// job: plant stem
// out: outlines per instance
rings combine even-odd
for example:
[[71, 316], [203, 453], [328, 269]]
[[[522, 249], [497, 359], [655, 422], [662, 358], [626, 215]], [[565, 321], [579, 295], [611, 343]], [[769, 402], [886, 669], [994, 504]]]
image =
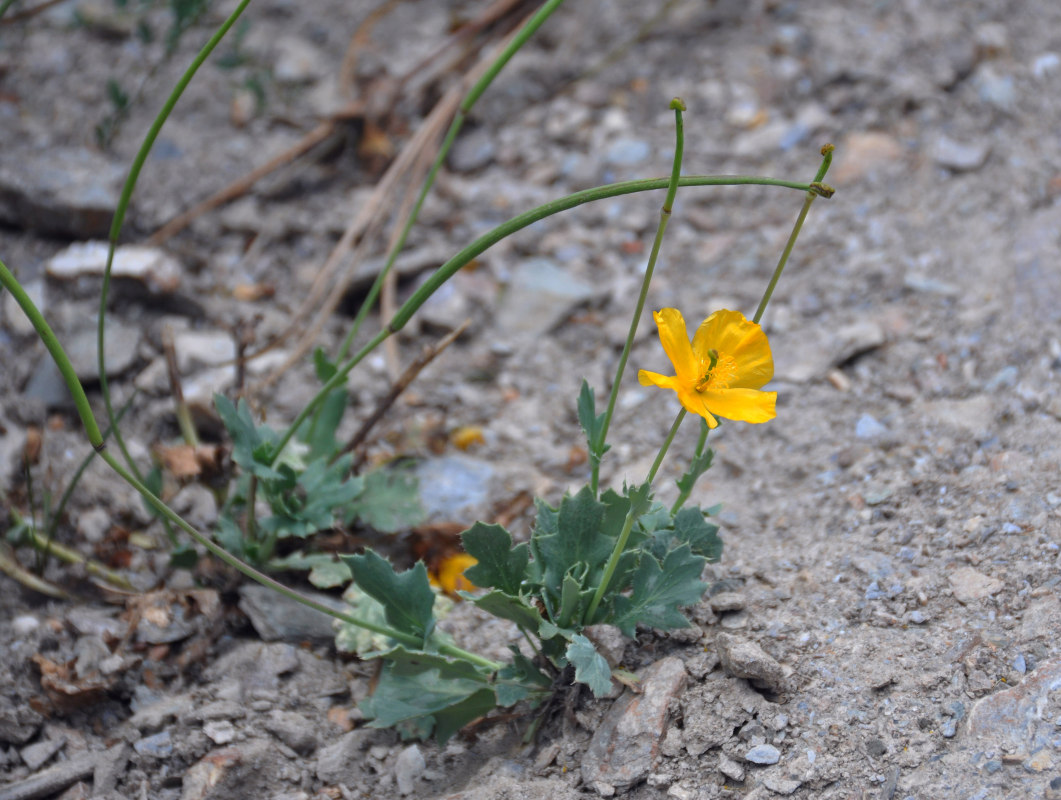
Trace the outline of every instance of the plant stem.
[[592, 466], [590, 486], [595, 497], [598, 491], [600, 462], [603, 456], [608, 430], [614, 411], [625, 368], [632, 348], [663, 239], [670, 217], [679, 182], [684, 144], [684, 130], [682, 113], [685, 109], [685, 103], [676, 97], [669, 106], [675, 111], [676, 142], [671, 174], [666, 197], [660, 213], [660, 218], [635, 309], [613, 381], [608, 403], [597, 440], [593, 444], [590, 455]]
[[[694, 451], [693, 460], [694, 462], [702, 457], [706, 444], [710, 430], [709, 426], [702, 420], [701, 429], [697, 445]], [[680, 491], [679, 495], [669, 512], [672, 517], [680, 510], [690, 495], [692, 490], [692, 485], [687, 489]]]
[[833, 191], [827, 187], [822, 187], [821, 183], [830, 167], [834, 145], [826, 144], [821, 150], [823, 161], [813, 182], [808, 190], [798, 217], [770, 281], [755, 313], [753, 321], [758, 324], [762, 317], [789, 258], [810, 208], [816, 198], [820, 195], [830, 197]]
[[135, 591], [133, 585], [121, 574], [108, 568], [96, 561], [86, 558], [75, 551], [50, 539], [42, 538], [33, 524], [25, 525], [20, 516], [12, 510], [16, 522], [22, 522], [27, 532], [28, 544], [37, 551], [49, 555], [53, 555], [61, 561], [71, 564], [79, 564], [84, 566], [86, 572], [126, 591]]
[[[606, 591], [621, 557], [624, 551], [634, 523], [638, 517], [634, 504], [632, 503], [626, 515], [623, 526], [604, 570], [601, 581], [597, 587], [584, 619], [584, 624], [592, 624], [593, 618]], [[676, 417], [646, 477], [645, 483], [651, 484], [654, 479], [663, 460], [679, 428], [687, 413], [686, 409], [682, 408]]]
[[389, 254], [385, 265], [375, 279], [356, 316], [339, 352], [337, 360], [345, 359], [366, 316], [374, 305], [384, 282], [405, 245], [408, 235], [418, 218], [424, 202], [434, 183], [435, 179], [468, 115], [481, 96], [509, 61], [561, 4], [564, 0], [549, 0], [523, 26], [504, 50], [468, 92], [461, 103], [425, 180], [415, 204]]

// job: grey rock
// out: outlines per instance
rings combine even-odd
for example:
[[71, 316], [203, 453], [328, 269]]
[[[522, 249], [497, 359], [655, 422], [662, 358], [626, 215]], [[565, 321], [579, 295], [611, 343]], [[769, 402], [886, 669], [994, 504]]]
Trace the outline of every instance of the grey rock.
[[678, 695], [684, 686], [687, 676], [682, 662], [676, 657], [667, 657], [649, 667], [642, 676], [640, 695], [627, 690], [609, 710], [596, 730], [584, 755], [581, 766], [582, 779], [589, 785], [599, 782], [616, 787], [626, 787], [643, 780], [655, 766], [660, 756], [659, 748], [666, 726], [670, 701]]
[[93, 773], [93, 796], [97, 797], [116, 790], [119, 779], [124, 775], [131, 749], [128, 743], [124, 741], [99, 754]]
[[1046, 52], [1036, 57], [1032, 63], [1032, 74], [1040, 81], [1045, 80], [1061, 71], [1061, 56], [1053, 52]]
[[457, 172], [471, 172], [486, 166], [495, 159], [496, 150], [490, 130], [483, 128], [477, 128], [461, 135], [454, 144], [449, 154], [448, 159], [450, 167]]
[[328, 74], [329, 66], [325, 60], [323, 50], [296, 36], [285, 36], [277, 41], [275, 47], [276, 54], [273, 66], [273, 77], [280, 85], [293, 86], [312, 82]]
[[315, 724], [302, 715], [295, 712], [272, 710], [262, 724], [266, 729], [293, 750], [300, 754], [305, 755], [317, 750], [318, 740]]
[[780, 751], [772, 745], [768, 744], [762, 744], [754, 747], [747, 751], [744, 756], [745, 760], [751, 763], [763, 765], [770, 765], [778, 763], [780, 759]]
[[1052, 737], [1056, 735], [1053, 724], [1042, 717], [1051, 693], [1061, 690], [1061, 659], [1053, 658], [1044, 660], [1015, 687], [986, 696], [976, 703], [969, 715], [966, 734], [980, 748], [1019, 752], [1035, 752], [1043, 748], [1049, 748]]
[[319, 780], [327, 784], [338, 784], [355, 785], [362, 779], [365, 759], [364, 752], [371, 742], [372, 732], [367, 729], [356, 729], [345, 734], [336, 741], [320, 749], [317, 756], [316, 774]]
[[161, 759], [167, 758], [174, 753], [174, 745], [170, 731], [167, 730], [138, 740], [133, 744], [133, 749], [139, 754]]
[[89, 543], [96, 544], [102, 542], [112, 523], [111, 513], [107, 509], [97, 507], [88, 509], [77, 516], [76, 525], [79, 534], [85, 538]]
[[51, 358], [41, 358], [36, 364], [23, 390], [23, 397], [41, 402], [47, 409], [68, 409], [74, 407], [73, 401], [59, 369]]
[[889, 429], [870, 414], [864, 413], [858, 420], [856, 424], [855, 433], [856, 437], [862, 439], [868, 439], [875, 438], [889, 434]]
[[416, 790], [416, 785], [426, 768], [426, 762], [420, 749], [416, 744], [406, 747], [399, 755], [395, 764], [395, 778], [399, 791], [402, 796], [413, 794]]
[[[5, 292], [2, 299], [3, 319], [7, 327], [11, 332], [24, 336], [32, 335], [35, 330], [31, 322], [11, 293]], [[22, 284], [22, 288], [39, 311], [46, 313], [46, 299], [44, 282], [40, 280], [29, 280]]]
[[971, 567], [962, 567], [951, 573], [948, 578], [954, 597], [963, 604], [968, 604], [997, 593], [1004, 587], [1003, 582], [979, 572]]
[[[141, 335], [139, 329], [109, 317], [106, 325], [104, 345], [105, 365], [108, 377], [114, 377], [126, 371], [136, 360]], [[93, 381], [98, 379], [97, 334], [97, 327], [93, 324], [75, 332], [68, 337], [66, 352], [79, 379], [83, 381]]]
[[189, 717], [181, 719], [193, 721], [207, 721], [240, 719], [246, 716], [246, 712], [242, 705], [234, 701], [221, 699], [207, 704], [193, 710]]
[[742, 640], [731, 634], [719, 633], [715, 641], [721, 665], [726, 672], [735, 677], [748, 679], [775, 691], [782, 691], [787, 681], [788, 671], [757, 644], [749, 641]]
[[43, 740], [20, 749], [19, 754], [24, 764], [32, 771], [38, 770], [63, 748], [66, 742], [66, 737], [62, 736], [56, 738]]
[[745, 776], [745, 769], [740, 763], [730, 758], [723, 753], [720, 752], [718, 768], [721, 773], [727, 777], [735, 781], [743, 781]]
[[245, 642], [215, 660], [203, 673], [207, 681], [216, 681], [228, 676], [236, 676], [239, 680], [242, 692], [247, 693], [252, 690], [275, 690], [280, 684], [281, 677], [296, 672], [300, 666], [297, 650], [290, 644]]
[[985, 143], [969, 144], [963, 144], [944, 135], [940, 135], [931, 148], [931, 154], [933, 159], [938, 165], [956, 172], [972, 171], [980, 168], [986, 161], [991, 148]]
[[802, 785], [801, 781], [785, 777], [772, 775], [768, 775], [763, 778], [763, 785], [771, 791], [777, 794], [785, 796], [793, 794]]
[[600, 624], [586, 627], [584, 631], [585, 636], [591, 641], [599, 653], [603, 656], [610, 666], [615, 667], [620, 666], [626, 646], [631, 640], [623, 634], [620, 629], [612, 625]]
[[139, 709], [129, 718], [127, 723], [143, 733], [150, 733], [158, 731], [170, 722], [187, 714], [193, 707], [193, 700], [187, 694], [168, 697]]
[[77, 675], [84, 677], [100, 670], [100, 662], [112, 655], [111, 651], [100, 636], [93, 635], [79, 637], [75, 647], [76, 660], [75, 667]]
[[495, 319], [500, 330], [506, 334], [531, 338], [540, 337], [554, 328], [566, 318], [575, 307], [590, 300], [598, 291], [594, 287], [576, 278], [547, 258], [530, 258], [512, 266], [507, 287], [501, 297]]
[[[335, 634], [331, 617], [280, 595], [274, 591], [258, 584], [248, 583], [239, 589], [240, 599], [239, 608], [249, 617], [254, 628], [263, 641], [269, 642], [282, 641], [298, 643], [308, 640], [313, 642], [328, 643], [333, 642]], [[345, 605], [331, 596], [313, 592], [308, 592], [313, 599], [338, 611], [346, 611]]]
[[731, 592], [725, 591], [712, 595], [709, 599], [709, 604], [712, 609], [717, 612], [724, 612], [739, 611], [743, 609], [747, 606], [747, 601], [744, 595], [737, 592]]
[[489, 501], [491, 484], [495, 471], [490, 462], [462, 455], [451, 455], [435, 459], [427, 459], [417, 463], [416, 474], [419, 482], [421, 503], [428, 519], [434, 521], [445, 521], [462, 520]]
[[205, 723], [202, 729], [204, 734], [213, 741], [216, 745], [223, 745], [231, 743], [235, 739], [236, 733], [236, 728], [229, 720], [212, 720]]
[[107, 235], [125, 176], [126, 164], [115, 163], [87, 148], [66, 149], [53, 147], [38, 153], [24, 153], [8, 152], [0, 165], [0, 222], [23, 229], [77, 239], [99, 238]]
[[[175, 258], [162, 249], [138, 245], [122, 245], [116, 248], [111, 267], [111, 279], [126, 279], [136, 281], [156, 293], [167, 294], [176, 291], [180, 285], [183, 268]], [[45, 265], [46, 274], [54, 280], [67, 281], [85, 277], [103, 277], [110, 244], [100, 241], [74, 243], [48, 260]]]
[[128, 633], [128, 623], [116, 617], [115, 612], [111, 610], [87, 607], [72, 608], [65, 616], [66, 622], [81, 636], [93, 635], [105, 638], [120, 639]]
[[32, 800], [49, 797], [79, 781], [91, 777], [100, 754], [93, 752], [79, 753], [66, 761], [61, 762], [42, 772], [20, 781], [11, 782], [0, 788], [0, 800]]
[[648, 159], [651, 153], [651, 147], [648, 142], [642, 140], [627, 138], [621, 138], [609, 145], [604, 154], [604, 158], [607, 163], [617, 166], [631, 166], [639, 164]]
[[1001, 74], [993, 65], [983, 64], [976, 70], [971, 79], [971, 83], [975, 88], [980, 99], [997, 110], [1008, 113], [1013, 111], [1017, 105], [1018, 96], [1016, 83], [1012, 75]]

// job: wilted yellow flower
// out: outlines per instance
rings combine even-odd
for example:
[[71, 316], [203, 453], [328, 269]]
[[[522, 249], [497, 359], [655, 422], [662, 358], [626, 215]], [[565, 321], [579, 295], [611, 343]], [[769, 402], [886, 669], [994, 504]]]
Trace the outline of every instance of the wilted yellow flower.
[[644, 370], [638, 371], [641, 385], [654, 385], [674, 390], [684, 408], [703, 417], [712, 429], [719, 424], [715, 416], [754, 423], [765, 422], [775, 417], [776, 392], [759, 391], [773, 377], [773, 361], [767, 337], [759, 325], [746, 319], [739, 311], [721, 310], [710, 315], [700, 326], [690, 343], [683, 317], [677, 309], [666, 308], [654, 314], [663, 348], [673, 364], [676, 374], [670, 377]]
[[465, 553], [454, 553], [443, 558], [437, 569], [437, 575], [431, 577], [431, 583], [438, 586], [448, 595], [455, 596], [458, 590], [471, 591], [477, 587], [463, 575], [464, 571], [478, 563], [475, 558]]

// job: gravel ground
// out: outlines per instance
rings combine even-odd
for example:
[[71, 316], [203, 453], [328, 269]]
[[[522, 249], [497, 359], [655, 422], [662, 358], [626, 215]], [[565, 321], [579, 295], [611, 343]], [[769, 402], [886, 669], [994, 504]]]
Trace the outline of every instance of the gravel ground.
[[[476, 800], [626, 796], [630, 798], [1061, 798], [1061, 486], [1061, 38], [1061, 6], [1048, 0], [878, 3], [582, 0], [560, 9], [477, 105], [409, 241], [397, 293], [404, 298], [428, 270], [491, 226], [544, 201], [605, 182], [666, 174], [673, 151], [671, 97], [686, 100], [686, 174], [749, 173], [809, 181], [822, 143], [834, 142], [833, 199], [817, 201], [764, 323], [774, 349], [779, 418], [766, 426], [724, 425], [713, 438], [717, 462], [695, 491], [704, 506], [721, 501], [725, 552], [691, 629], [611, 643], [623, 666], [642, 674], [643, 694], [582, 702], [546, 724], [533, 746], [520, 744], [530, 716], [489, 718], [440, 747], [363, 727], [355, 703], [372, 691], [372, 666], [340, 657], [313, 619], [263, 634], [262, 622], [294, 619], [216, 569], [174, 573], [140, 501], [96, 465], [87, 472], [59, 540], [103, 559], [120, 551], [140, 596], [98, 590], [79, 569], [50, 562], [44, 574], [80, 599], [51, 601], [0, 577], [0, 797], [288, 798], [425, 797]], [[178, 436], [161, 353], [162, 329], [171, 327], [189, 400], [202, 404], [237, 378], [223, 363], [242, 334], [260, 347], [295, 320], [318, 272], [387, 163], [454, 79], [422, 67], [455, 23], [480, 15], [484, 2], [394, 2], [341, 70], [348, 43], [372, 9], [367, 3], [261, 1], [222, 70], [208, 63], [177, 108], [143, 170], [124, 237], [141, 244], [166, 221], [294, 144], [346, 100], [354, 105], [328, 141], [166, 241], [158, 258], [117, 283], [110, 319], [112, 384], [118, 403], [140, 390], [123, 427], [138, 458]], [[399, 364], [469, 316], [470, 329], [424, 371], [376, 431], [369, 457], [417, 456], [433, 523], [506, 518], [525, 535], [527, 493], [554, 500], [586, 479], [573, 403], [582, 377], [602, 388], [618, 354], [658, 216], [659, 196], [638, 195], [587, 205], [498, 244], [439, 293], [398, 340]], [[93, 374], [98, 281], [79, 250], [73, 276], [59, 276], [72, 244], [105, 237], [123, 176], [160, 101], [209, 29], [194, 25], [165, 58], [166, 13], [81, 0], [0, 27], [0, 256], [40, 301], [62, 340]], [[679, 307], [690, 321], [722, 306], [753, 311], [803, 200], [795, 191], [748, 187], [681, 191], [648, 304]], [[60, 490], [87, 449], [42, 349], [7, 296], [0, 305], [0, 486], [23, 511], [28, 492], [18, 461], [27, 440], [44, 431], [33, 491]], [[677, 408], [675, 398], [640, 386], [628, 372], [603, 480], [641, 480]], [[257, 396], [271, 420], [289, 420], [313, 390], [310, 365], [299, 363]], [[466, 648], [504, 653], [509, 631], [460, 606], [447, 622]], [[388, 364], [381, 354], [353, 373], [350, 393], [359, 418], [388, 390]], [[105, 151], [96, 146], [112, 77], [135, 99]], [[344, 336], [365, 283], [355, 282], [317, 338], [331, 348]], [[210, 492], [189, 486], [173, 502], [196, 523], [209, 527], [218, 514]], [[696, 436], [689, 425], [664, 466], [660, 497], [669, 498]], [[666, 371], [651, 323], [640, 331], [631, 365]], [[294, 347], [291, 339], [248, 368], [251, 389]], [[481, 426], [484, 441], [466, 454], [446, 442], [451, 431]], [[372, 236], [360, 269], [378, 267], [386, 236]], [[160, 34], [151, 44], [136, 36], [141, 21]]]

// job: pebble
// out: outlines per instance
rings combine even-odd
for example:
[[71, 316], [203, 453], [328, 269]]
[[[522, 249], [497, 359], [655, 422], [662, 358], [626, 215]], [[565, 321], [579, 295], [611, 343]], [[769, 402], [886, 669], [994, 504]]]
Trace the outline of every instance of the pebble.
[[668, 718], [668, 707], [685, 686], [687, 675], [680, 659], [669, 656], [648, 667], [641, 677], [640, 694], [628, 690], [612, 705], [595, 731], [581, 762], [582, 780], [589, 784], [600, 782], [617, 787], [626, 787], [643, 780], [656, 765], [660, 755], [659, 750]]
[[969, 715], [966, 734], [980, 748], [1031, 752], [1049, 745], [1055, 734], [1053, 724], [1041, 718], [1043, 709], [1049, 701], [1050, 694], [1061, 689], [1061, 659], [1054, 658], [1041, 660], [1035, 670], [1028, 674], [1019, 685], [984, 697], [976, 703]]
[[434, 459], [426, 459], [419, 462], [415, 471], [419, 483], [421, 504], [428, 520], [437, 521], [450, 521], [468, 518], [469, 514], [488, 503], [495, 470], [490, 462], [464, 455], [455, 454]]
[[717, 612], [725, 612], [738, 611], [745, 608], [747, 604], [745, 596], [740, 593], [723, 591], [713, 595], [709, 599], [710, 608]]
[[45, 739], [23, 748], [18, 752], [24, 764], [33, 772], [38, 770], [63, 748], [66, 743], [66, 736], [60, 736], [53, 739]]
[[838, 149], [843, 155], [829, 179], [839, 186], [855, 182], [864, 178], [885, 167], [900, 162], [904, 155], [904, 148], [898, 139], [887, 134], [875, 132], [854, 132], [849, 135], [842, 146]]
[[294, 86], [312, 82], [329, 73], [329, 66], [325, 60], [323, 50], [296, 36], [288, 36], [277, 40], [275, 47], [276, 51], [272, 71], [272, 77], [279, 85]]
[[948, 577], [955, 599], [966, 605], [999, 592], [1004, 586], [1002, 581], [985, 575], [970, 567], [962, 567], [951, 573]]
[[336, 784], [357, 785], [362, 778], [362, 769], [364, 762], [364, 752], [371, 741], [372, 731], [365, 729], [356, 729], [343, 735], [337, 740], [319, 750], [317, 758], [316, 773], [319, 780], [326, 784]]
[[778, 776], [766, 776], [763, 780], [763, 785], [774, 793], [787, 796], [792, 794], [802, 785], [802, 781]]
[[[122, 245], [116, 248], [111, 270], [111, 279], [128, 279], [137, 281], [156, 293], [167, 294], [176, 291], [180, 286], [183, 267], [175, 258], [162, 249], [138, 245]], [[46, 274], [52, 279], [66, 281], [89, 276], [100, 277], [104, 275], [109, 249], [109, 244], [100, 240], [74, 243], [54, 256], [45, 263]]]
[[[239, 588], [239, 608], [250, 620], [259, 637], [266, 642], [276, 642], [280, 641], [298, 643], [305, 641], [332, 643], [335, 635], [331, 617], [287, 598], [268, 588], [255, 583], [247, 583]], [[345, 605], [330, 595], [309, 591], [304, 591], [313, 599], [338, 611], [346, 612]]]
[[236, 728], [232, 723], [226, 720], [206, 722], [203, 726], [203, 733], [217, 745], [222, 745], [227, 744], [233, 741], [236, 735]]
[[862, 439], [869, 439], [887, 435], [889, 433], [889, 429], [870, 414], [864, 413], [858, 420], [856, 424], [855, 433], [856, 437]]
[[402, 796], [413, 794], [416, 790], [416, 783], [423, 774], [426, 768], [426, 762], [420, 748], [414, 744], [402, 750], [395, 763], [395, 778], [399, 791]]
[[34, 615], [19, 615], [12, 620], [12, 628], [15, 634], [23, 638], [30, 635], [40, 627], [40, 621]]
[[735, 781], [743, 781], [745, 776], [745, 769], [740, 763], [730, 758], [723, 753], [720, 752], [718, 768], [721, 773], [727, 777]]
[[648, 142], [639, 139], [621, 138], [609, 145], [604, 154], [604, 160], [609, 164], [617, 166], [631, 166], [640, 164], [647, 160], [651, 153], [651, 147]]
[[477, 128], [461, 135], [454, 144], [448, 156], [449, 165], [455, 172], [472, 172], [488, 165], [495, 159], [496, 149], [489, 129]]
[[1061, 800], [1061, 775], [1053, 778], [1045, 788], [1044, 791], [1044, 800]]
[[169, 757], [173, 752], [174, 748], [171, 733], [168, 730], [137, 740], [133, 745], [134, 750], [141, 755], [145, 755], [160, 759]]
[[768, 744], [760, 744], [750, 749], [744, 756], [745, 760], [751, 763], [763, 765], [772, 765], [777, 763], [780, 759], [780, 751], [772, 745]]
[[1032, 73], [1037, 80], [1044, 80], [1057, 73], [1061, 68], [1061, 56], [1053, 52], [1046, 52], [1036, 57], [1032, 63]]
[[986, 161], [991, 148], [985, 143], [973, 144], [961, 143], [945, 135], [940, 135], [931, 147], [930, 152], [933, 159], [938, 165], [956, 172], [972, 171], [980, 168]]
[[0, 164], [0, 222], [22, 229], [57, 235], [69, 239], [84, 240], [107, 235], [125, 176], [127, 164], [114, 162], [89, 148], [70, 148], [51, 147], [36, 153], [9, 151]]
[[[106, 323], [104, 352], [107, 377], [113, 377], [122, 374], [136, 361], [141, 335], [139, 328], [127, 325], [109, 316]], [[97, 326], [94, 322], [90, 325], [79, 329], [69, 336], [66, 346], [66, 352], [79, 379], [88, 382], [98, 380]]]
[[575, 308], [594, 297], [599, 288], [580, 280], [548, 258], [537, 257], [521, 261], [512, 267], [495, 316], [496, 323], [501, 332], [508, 335], [536, 339], [546, 334], [568, 317]]
[[314, 723], [302, 715], [295, 712], [276, 710], [272, 710], [263, 722], [263, 727], [275, 736], [286, 745], [298, 753], [304, 755], [314, 752], [318, 745], [318, 737]]
[[715, 642], [721, 665], [726, 672], [737, 678], [744, 678], [763, 685], [774, 691], [780, 691], [784, 688], [787, 677], [787, 670], [756, 643], [742, 640], [731, 634], [719, 633], [716, 638]]

